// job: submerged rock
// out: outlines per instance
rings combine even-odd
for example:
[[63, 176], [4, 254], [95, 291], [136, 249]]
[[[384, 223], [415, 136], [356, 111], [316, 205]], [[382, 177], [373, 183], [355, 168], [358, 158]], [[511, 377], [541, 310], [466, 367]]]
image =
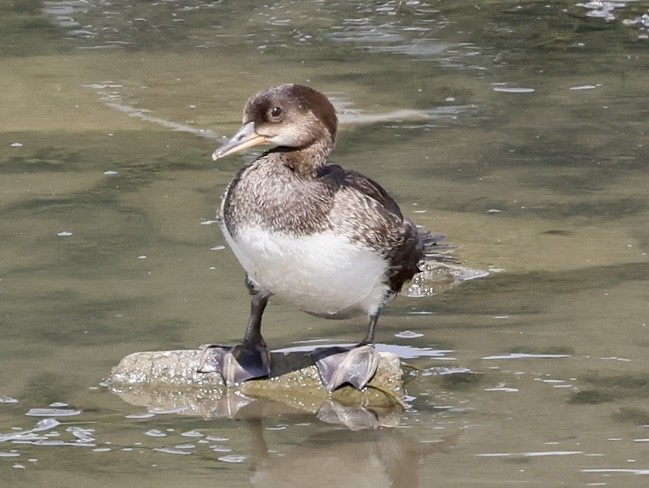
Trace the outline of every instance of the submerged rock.
[[146, 407], [152, 413], [170, 412], [207, 417], [255, 418], [281, 413], [312, 414], [326, 422], [343, 424], [352, 429], [374, 428], [383, 425], [397, 425], [403, 410], [403, 372], [399, 358], [393, 353], [378, 353], [379, 361], [377, 372], [365, 388], [360, 391], [346, 384], [330, 393], [323, 386], [317, 369], [306, 352], [272, 353], [272, 363], [279, 374], [271, 378], [251, 380], [231, 387], [225, 385], [220, 374], [215, 372], [201, 373], [196, 371], [203, 352], [199, 349], [132, 353], [125, 357], [112, 370], [106, 384], [116, 394], [130, 404]]

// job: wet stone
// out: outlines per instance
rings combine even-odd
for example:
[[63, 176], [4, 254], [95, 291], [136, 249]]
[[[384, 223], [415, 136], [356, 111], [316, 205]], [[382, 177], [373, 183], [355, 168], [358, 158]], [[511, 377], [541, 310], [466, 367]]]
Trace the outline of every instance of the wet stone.
[[317, 368], [306, 359], [308, 355], [303, 352], [293, 353], [271, 353], [274, 369], [272, 378], [250, 380], [227, 388], [218, 372], [201, 373], [197, 370], [203, 351], [199, 349], [132, 353], [122, 359], [112, 370], [106, 384], [116, 394], [130, 404], [144, 407], [157, 414], [169, 412], [207, 417], [225, 417], [238, 418], [276, 413], [314, 414], [326, 422], [347, 424], [349, 428], [373, 428], [381, 425], [398, 423], [403, 409], [401, 398], [405, 393], [403, 386], [403, 372], [399, 358], [393, 353], [379, 352], [377, 372], [366, 387], [360, 390], [346, 384], [329, 393], [322, 384]]

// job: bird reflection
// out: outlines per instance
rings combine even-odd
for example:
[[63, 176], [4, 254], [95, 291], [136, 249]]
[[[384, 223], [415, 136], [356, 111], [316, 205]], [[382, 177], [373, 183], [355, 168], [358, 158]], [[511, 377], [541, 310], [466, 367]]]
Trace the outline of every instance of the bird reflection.
[[252, 487], [267, 488], [293, 486], [299, 479], [299, 486], [305, 488], [347, 486], [381, 488], [386, 487], [397, 488], [402, 487], [414, 488], [419, 486], [418, 471], [423, 461], [436, 453], [447, 451], [453, 444], [454, 438], [443, 439], [434, 443], [421, 443], [405, 435], [402, 431], [386, 428], [353, 432], [348, 430], [338, 429], [320, 431], [298, 445], [285, 456], [270, 456], [261, 420], [246, 420], [251, 434], [252, 454], [252, 469], [249, 480]]

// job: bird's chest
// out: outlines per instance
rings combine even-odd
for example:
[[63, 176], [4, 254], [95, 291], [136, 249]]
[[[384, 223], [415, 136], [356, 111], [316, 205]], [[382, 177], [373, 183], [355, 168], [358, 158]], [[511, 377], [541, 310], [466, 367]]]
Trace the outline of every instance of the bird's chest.
[[332, 196], [324, 186], [315, 181], [306, 181], [297, 177], [284, 167], [258, 166], [254, 165], [245, 169], [233, 180], [224, 196], [220, 211], [220, 218], [231, 235], [239, 234], [244, 227], [258, 226], [269, 231], [297, 235], [302, 235], [325, 230], [329, 225], [329, 212], [333, 203]]

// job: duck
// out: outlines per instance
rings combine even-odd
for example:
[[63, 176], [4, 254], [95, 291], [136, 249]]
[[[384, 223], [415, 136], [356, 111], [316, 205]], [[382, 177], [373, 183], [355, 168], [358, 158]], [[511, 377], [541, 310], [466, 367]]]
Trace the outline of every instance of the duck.
[[214, 161], [259, 145], [271, 146], [256, 159], [239, 170], [225, 190], [217, 217], [218, 224], [227, 243], [245, 272], [245, 282], [251, 302], [249, 319], [241, 342], [226, 350], [221, 361], [221, 373], [228, 386], [271, 375], [271, 356], [261, 332], [263, 314], [270, 298], [274, 296], [284, 299], [308, 314], [329, 319], [345, 318], [364, 313], [368, 320], [366, 336], [352, 348], [334, 347], [313, 355], [325, 388], [331, 391], [346, 383], [362, 390], [375, 374], [378, 361], [374, 346], [377, 323], [382, 309], [420, 269], [420, 263], [441, 237], [421, 229], [402, 213], [397, 203], [379, 183], [355, 170], [347, 170], [329, 159], [335, 145], [338, 125], [336, 111], [328, 97], [311, 87], [299, 84], [283, 84], [259, 92], [250, 97], [244, 107], [242, 125], [233, 136], [211, 154]]

